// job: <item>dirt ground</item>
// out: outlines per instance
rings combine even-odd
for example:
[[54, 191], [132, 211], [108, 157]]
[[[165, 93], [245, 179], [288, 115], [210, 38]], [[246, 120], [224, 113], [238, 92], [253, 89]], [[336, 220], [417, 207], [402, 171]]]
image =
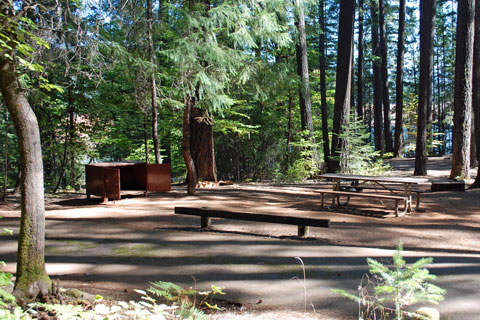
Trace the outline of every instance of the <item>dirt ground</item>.
[[[46, 196], [46, 261], [51, 263], [50, 270], [65, 286], [79, 286], [88, 283], [87, 287], [114, 296], [129, 292], [141, 281], [155, 280], [136, 273], [149, 269], [144, 267], [135, 270], [135, 274], [128, 272], [124, 277], [131, 277], [126, 286], [125, 279], [105, 276], [106, 274], [74, 269], [74, 263], [81, 259], [83, 264], [103, 265], [112, 270], [130, 256], [148, 265], [149, 257], [159, 257], [149, 245], [122, 247], [118, 246], [113, 256], [104, 252], [106, 243], [124, 244], [130, 239], [145, 238], [163, 232], [165, 236], [174, 234], [199, 239], [206, 236], [221, 241], [223, 246], [230, 239], [255, 242], [257, 246], [264, 240], [299, 244], [307, 246], [321, 246], [394, 249], [400, 240], [407, 250], [449, 254], [478, 255], [480, 251], [478, 236], [480, 229], [480, 190], [430, 192], [430, 183], [420, 186], [426, 191], [422, 196], [420, 210], [401, 217], [392, 217], [393, 205], [363, 198], [352, 199], [355, 209], [349, 206], [333, 209], [321, 208], [317, 189], [329, 188], [326, 182], [312, 181], [304, 184], [281, 184], [265, 183], [237, 184], [212, 188], [199, 189], [195, 196], [187, 196], [185, 186], [175, 186], [170, 193], [152, 193], [146, 198], [136, 195], [102, 205], [100, 199], [86, 200], [84, 193], [65, 193]], [[297, 230], [295, 226], [227, 220], [213, 220], [213, 230], [205, 231], [199, 229], [199, 218], [172, 214], [174, 206], [190, 206], [255, 213], [269, 213], [330, 219], [330, 229], [311, 228], [308, 238], [301, 239], [296, 236]], [[19, 209], [18, 198], [11, 196], [6, 203], [0, 203], [0, 227], [12, 228], [17, 235], [19, 219]], [[6, 270], [14, 271], [16, 235], [0, 239], [0, 259], [7, 262]], [[429, 162], [429, 181], [446, 179], [450, 166], [450, 158], [431, 158]], [[391, 175], [402, 176], [412, 176], [413, 159], [398, 159], [390, 162], [394, 168]], [[167, 258], [174, 259], [187, 249], [178, 238], [174, 248], [162, 247], [163, 253]], [[267, 313], [263, 316], [250, 314], [249, 318], [282, 318]], [[299, 318], [287, 312], [283, 318]], [[209, 248], [209, 252], [216, 251], [214, 242]], [[235, 256], [234, 248], [229, 257]], [[81, 252], [80, 258], [73, 257]]]

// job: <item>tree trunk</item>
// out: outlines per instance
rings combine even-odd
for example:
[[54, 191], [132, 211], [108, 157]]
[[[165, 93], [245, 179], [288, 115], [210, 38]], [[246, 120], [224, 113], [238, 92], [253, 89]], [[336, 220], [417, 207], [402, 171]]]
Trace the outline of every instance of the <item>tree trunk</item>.
[[[473, 92], [472, 99], [472, 108], [475, 114], [474, 118], [475, 124], [474, 126], [475, 130], [476, 156], [479, 167], [480, 169], [480, 0], [476, 0], [475, 7], [475, 29], [474, 52], [473, 72], [472, 91]], [[478, 168], [476, 178], [474, 182], [470, 188], [480, 188], [480, 171]]]
[[8, 175], [8, 141], [9, 141], [8, 137], [9, 125], [9, 120], [8, 111], [6, 108], [5, 113], [5, 130], [4, 151], [4, 174], [3, 172], [4, 180], [2, 196], [2, 201], [5, 201], [7, 193]]
[[213, 123], [207, 110], [197, 108], [192, 105], [190, 117], [190, 125], [191, 129], [190, 146], [191, 153], [195, 166], [198, 180], [205, 181], [217, 181], [216, 166], [214, 151], [213, 126]]
[[324, 8], [325, 4], [324, 0], [319, 1], [319, 7], [320, 11], [319, 16], [320, 31], [319, 40], [319, 56], [320, 78], [321, 109], [322, 125], [323, 150], [325, 163], [328, 164], [330, 155], [330, 145], [328, 131], [328, 108], [326, 94], [326, 60], [325, 39], [325, 35], [326, 31], [325, 26], [325, 15]]
[[150, 159], [149, 151], [150, 153], [148, 142], [148, 131], [147, 129], [148, 125], [147, 118], [147, 113], [143, 113], [144, 118], [143, 121], [143, 136], [144, 140], [145, 156], [145, 161], [148, 165], [150, 163]]
[[340, 3], [339, 28], [336, 79], [335, 101], [334, 110], [332, 147], [332, 159], [329, 164], [329, 171], [334, 172], [340, 170], [340, 156], [342, 151], [345, 151], [347, 143], [346, 139], [340, 137], [348, 125], [350, 110], [350, 101], [351, 97], [350, 92], [352, 83], [351, 74], [352, 76], [353, 33], [355, 6], [355, 1], [351, 0], [345, 0]]
[[[37, 119], [27, 100], [19, 83], [15, 71], [14, 63], [3, 53], [0, 57], [0, 87], [5, 104], [9, 111], [15, 126], [18, 138], [21, 166], [21, 218], [18, 245], [17, 269], [14, 293], [21, 304], [25, 303], [47, 294], [51, 288], [51, 282], [45, 270], [44, 249], [45, 241], [44, 192], [43, 168], [40, 135]], [[2, 3], [0, 12], [5, 13], [6, 9]], [[5, 26], [5, 20], [1, 19], [1, 24]], [[13, 57], [14, 53], [8, 52]]]
[[195, 98], [190, 95], [186, 95], [184, 103], [183, 128], [182, 143], [182, 151], [186, 166], [187, 172], [187, 181], [188, 187], [187, 192], [191, 195], [195, 194], [196, 185], [198, 180], [194, 161], [192, 156], [190, 139], [191, 141], [191, 111], [192, 107], [195, 103]]
[[152, 38], [153, 28], [152, 26], [153, 22], [153, 11], [152, 0], [147, 0], [147, 20], [148, 42], [148, 49], [151, 62], [153, 66], [153, 70], [151, 72], [151, 85], [152, 111], [152, 135], [154, 148], [155, 158], [155, 163], [159, 164], [161, 161], [158, 132], [158, 112], [157, 97], [156, 74], [156, 60], [155, 53], [153, 49], [153, 36]]
[[399, 9], [399, 26], [398, 31], [397, 54], [396, 77], [396, 111], [395, 128], [394, 151], [394, 157], [402, 157], [403, 141], [403, 71], [405, 47], [405, 32], [406, 0], [400, 0]]
[[298, 13], [296, 23], [298, 34], [298, 45], [296, 46], [297, 66], [297, 70], [298, 74], [301, 79], [301, 85], [299, 91], [299, 95], [302, 131], [308, 130], [309, 134], [309, 139], [313, 146], [312, 150], [314, 158], [317, 162], [318, 158], [316, 147], [316, 143], [314, 135], [314, 131], [312, 115], [311, 90], [310, 91], [309, 72], [307, 50], [305, 23], [304, 6], [303, 0], [295, 0]]
[[450, 174], [450, 180], [459, 177], [463, 179], [469, 178], [470, 165], [469, 151], [470, 153], [470, 122], [472, 102], [472, 84], [474, 33], [475, 0], [462, 0], [458, 2], [457, 17], [456, 44], [455, 75], [454, 104], [452, 152], [452, 166]]
[[358, 27], [358, 60], [357, 83], [357, 113], [358, 117], [362, 118], [364, 124], [365, 123], [364, 114], [363, 107], [364, 109], [364, 58], [363, 41], [364, 43], [363, 36], [364, 21], [363, 4], [363, 0], [359, 0], [359, 5], [358, 3], [359, 8]]
[[389, 96], [388, 77], [388, 66], [387, 49], [386, 38], [385, 15], [385, 9], [384, 0], [379, 0], [379, 20], [380, 42], [381, 62], [382, 84], [383, 117], [384, 132], [385, 138], [385, 152], [393, 152], [392, 128], [391, 125], [390, 102]]
[[433, 62], [433, 43], [434, 37], [436, 0], [420, 0], [420, 69], [419, 96], [417, 116], [417, 136], [416, 143], [415, 166], [414, 175], [427, 175], [427, 130], [426, 126], [427, 122], [427, 111], [432, 102], [432, 84]]
[[472, 107], [471, 112], [471, 129], [470, 150], [470, 168], [472, 169], [478, 166], [478, 163], [476, 155], [477, 151], [476, 150], [476, 143], [475, 130], [476, 132], [475, 115]]
[[[73, 116], [74, 118], [73, 102], [72, 89], [70, 86], [67, 91], [68, 101], [67, 113], [67, 117], [65, 135], [64, 147], [63, 152], [63, 156], [60, 169], [60, 173], [55, 187], [52, 193], [56, 193], [65, 179], [66, 174], [68, 157], [69, 151], [72, 158], [74, 153], [72, 149], [73, 147], [73, 139], [74, 135], [73, 131], [74, 121]], [[69, 185], [68, 181], [67, 183], [63, 185]], [[68, 42], [67, 47], [68, 49]]]
[[374, 58], [372, 62], [373, 70], [373, 86], [374, 104], [373, 109], [374, 121], [374, 130], [375, 150], [379, 151], [383, 153], [385, 149], [385, 143], [383, 131], [383, 121], [382, 98], [383, 88], [382, 90], [381, 69], [381, 63], [380, 50], [378, 36], [378, 9], [374, 0], [371, 4], [372, 51]]
[[288, 108], [288, 123], [286, 139], [287, 139], [286, 145], [285, 164], [285, 172], [287, 172], [289, 168], [290, 150], [290, 146], [292, 138], [293, 120], [293, 107], [294, 109], [293, 95], [291, 91], [291, 89], [289, 89]]

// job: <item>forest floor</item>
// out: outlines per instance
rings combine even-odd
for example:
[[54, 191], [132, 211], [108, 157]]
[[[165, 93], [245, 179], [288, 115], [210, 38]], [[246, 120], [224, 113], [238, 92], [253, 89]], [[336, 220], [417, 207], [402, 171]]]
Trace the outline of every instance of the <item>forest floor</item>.
[[[211, 316], [216, 319], [357, 319], [357, 306], [332, 292], [329, 288], [339, 288], [355, 292], [363, 275], [368, 271], [367, 256], [388, 263], [399, 240], [403, 242], [408, 263], [426, 256], [435, 258], [429, 270], [438, 276], [436, 284], [447, 289], [446, 299], [437, 307], [444, 319], [480, 319], [480, 190], [428, 192], [422, 195], [421, 210], [402, 217], [391, 217], [391, 211], [375, 201], [361, 198], [352, 200], [358, 209], [345, 208], [329, 209], [321, 208], [316, 190], [330, 187], [324, 182], [314, 181], [304, 184], [251, 183], [200, 189], [195, 196], [187, 196], [185, 186], [175, 186], [170, 193], [151, 193], [148, 197], [134, 196], [102, 205], [99, 198], [88, 201], [83, 193], [48, 194], [46, 200], [46, 252], [47, 272], [63, 287], [72, 287], [113, 298], [130, 299], [135, 295], [132, 289], [145, 289], [150, 281], [171, 281], [184, 286], [193, 286], [201, 290], [208, 289], [212, 284], [225, 287], [226, 296], [222, 298], [232, 302], [230, 311]], [[228, 220], [214, 220], [212, 230], [199, 230], [199, 218], [173, 214], [174, 206], [209, 207], [213, 209], [328, 218], [332, 222], [329, 229], [311, 228], [308, 238], [297, 238], [295, 226]], [[0, 237], [0, 259], [8, 263], [4, 270], [14, 272], [20, 211], [18, 197], [10, 196], [7, 202], [0, 204], [0, 229], [7, 227], [14, 231], [14, 236]], [[428, 180], [447, 180], [450, 166], [450, 158], [430, 158]], [[413, 172], [413, 159], [396, 159], [391, 161], [394, 170], [389, 175], [411, 176]], [[305, 280], [300, 260], [305, 266]], [[430, 191], [430, 184], [421, 187]]]

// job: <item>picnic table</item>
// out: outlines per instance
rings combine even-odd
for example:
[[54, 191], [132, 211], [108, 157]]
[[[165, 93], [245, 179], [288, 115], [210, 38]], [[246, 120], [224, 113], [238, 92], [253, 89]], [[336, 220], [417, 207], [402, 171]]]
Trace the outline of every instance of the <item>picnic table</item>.
[[[412, 194], [416, 192], [416, 209], [418, 209], [420, 202], [420, 196], [421, 190], [414, 190], [412, 186], [427, 183], [429, 179], [423, 178], [400, 177], [368, 176], [344, 174], [336, 174], [328, 173], [319, 176], [332, 182], [332, 190], [324, 190], [320, 191], [322, 198], [322, 207], [324, 202], [324, 194], [332, 194], [332, 207], [337, 200], [338, 205], [348, 205], [351, 196], [382, 199], [395, 201], [395, 212], [396, 216], [401, 216], [412, 211]], [[398, 206], [400, 202], [405, 204], [404, 210], [400, 212]], [[340, 196], [346, 196], [346, 201], [342, 203], [340, 201]], [[379, 190], [384, 190], [388, 193], [378, 193]], [[367, 185], [373, 186], [373, 188], [365, 187]], [[345, 186], [345, 182], [350, 183]], [[369, 192], [366, 190], [373, 191], [375, 192]]]

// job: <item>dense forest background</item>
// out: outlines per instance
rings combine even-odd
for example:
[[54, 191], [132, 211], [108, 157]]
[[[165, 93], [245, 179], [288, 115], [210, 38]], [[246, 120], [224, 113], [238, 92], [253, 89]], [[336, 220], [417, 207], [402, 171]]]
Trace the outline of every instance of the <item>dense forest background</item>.
[[[264, 1], [71, 0], [54, 2], [4, 1], [16, 13], [29, 7], [16, 23], [16, 63], [18, 80], [39, 121], [46, 190], [79, 189], [84, 185], [84, 165], [91, 162], [129, 160], [171, 163], [174, 181], [184, 181], [194, 167], [199, 180], [300, 180], [313, 177], [323, 169], [370, 174], [384, 170], [381, 160], [392, 156], [413, 157], [417, 156], [419, 117], [425, 121], [425, 152], [429, 157], [452, 153], [455, 100], [455, 66], [458, 55], [457, 20], [460, 3], [450, 0], [429, 1], [432, 18], [432, 67], [427, 83], [431, 94], [423, 108], [419, 101], [426, 86], [422, 87], [421, 38], [421, 7], [418, 2], [374, 0]], [[6, 106], [0, 101], [0, 125], [3, 171], [0, 180], [7, 189], [19, 185], [20, 165], [17, 136]], [[474, 131], [471, 127], [471, 104], [465, 121], [468, 125], [456, 125], [472, 136], [466, 141], [470, 167], [476, 164]], [[4, 53], [12, 36], [1, 32], [0, 47]], [[185, 154], [186, 149], [192, 157], [192, 169]], [[0, 17], [4, 26], [6, 19], [5, 11]]]

